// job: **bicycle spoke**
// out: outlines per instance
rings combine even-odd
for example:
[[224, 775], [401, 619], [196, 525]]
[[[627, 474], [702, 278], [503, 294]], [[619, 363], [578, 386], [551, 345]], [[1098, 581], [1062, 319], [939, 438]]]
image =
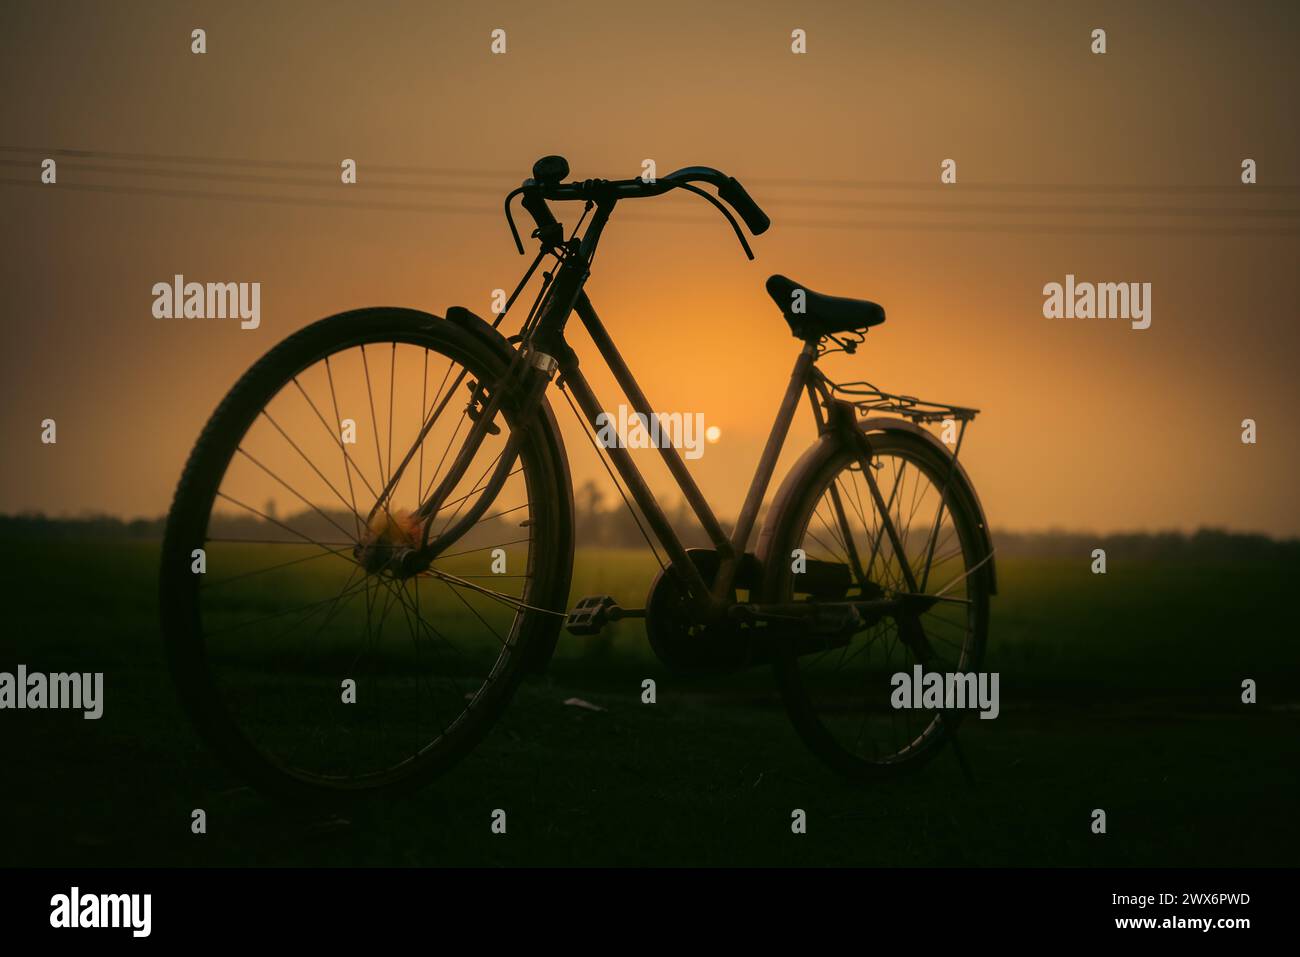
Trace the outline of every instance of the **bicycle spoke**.
[[566, 612], [547, 609], [525, 603], [520, 599], [475, 584], [465, 579], [440, 570], [430, 568], [423, 576], [439, 579], [449, 585], [460, 585], [470, 590], [477, 592], [518, 610], [530, 610], [552, 615], [566, 616]]
[[[215, 494], [220, 497], [281, 528], [297, 536], [306, 542], [321, 548], [328, 552], [333, 552], [326, 544], [317, 541], [265, 514], [219, 491]], [[340, 543], [331, 543], [336, 545]]]
[[260, 469], [346, 536], [348, 532], [323, 511], [286, 482], [281, 479], [259, 461], [241, 447], [237, 447], [236, 451], [244, 456]]
[[390, 477], [392, 473], [392, 444], [394, 423], [393, 412], [396, 371], [396, 343], [391, 343], [390, 364], [388, 425], [387, 466]]
[[375, 411], [373, 392], [366, 353], [364, 343], [360, 348], [365, 377], [367, 395], [372, 421], [372, 430], [374, 439], [377, 462], [379, 473], [379, 483], [381, 487], [387, 484], [388, 478], [385, 473], [379, 443], [379, 428]]
[[[468, 414], [448, 414], [472, 366], [425, 344], [384, 339], [356, 341], [298, 368], [249, 413], [213, 493], [206, 547], [227, 549], [208, 559], [215, 572], [197, 591], [207, 669], [229, 723], [273, 766], [320, 787], [365, 786], [399, 779], [413, 764], [457, 746], [443, 744], [492, 718], [502, 702], [484, 695], [494, 682], [515, 672], [514, 656], [537, 616], [564, 616], [550, 607], [552, 591], [538, 592], [552, 576], [537, 572], [533, 548], [555, 544], [552, 521], [533, 522], [537, 444], [516, 441], [516, 459], [505, 469], [500, 446], [483, 445], [454, 485], [446, 477], [467, 437]], [[446, 483], [450, 493], [437, 514], [444, 532], [466, 519], [499, 468], [506, 479], [495, 500], [425, 572], [406, 578], [392, 558], [419, 529], [420, 494]], [[379, 479], [373, 483], [351, 447], [357, 418], [368, 425]], [[511, 568], [488, 573], [486, 554], [509, 549]], [[281, 516], [267, 490], [291, 505]], [[385, 383], [382, 351], [389, 351]], [[513, 427], [501, 416], [501, 431]]]
[[[903, 763], [928, 745], [942, 729], [941, 713], [891, 707], [892, 675], [920, 663], [926, 670], [952, 672], [964, 668], [970, 653], [972, 600], [959, 587], [973, 564], [950, 509], [936, 509], [940, 496], [934, 467], [891, 451], [877, 451], [868, 464], [851, 461], [830, 477], [807, 509], [803, 533], [805, 551], [846, 565], [845, 556], [857, 551], [863, 562], [862, 594], [871, 582], [888, 598], [914, 594], [905, 582], [922, 578], [924, 567], [958, 574], [944, 587], [956, 594], [951, 597], [928, 590], [926, 610], [910, 620], [893, 613], [851, 636], [793, 659], [821, 724], [837, 744], [859, 760], [879, 764]], [[790, 575], [792, 593], [801, 590], [796, 576]], [[869, 487], [874, 473], [879, 489]]]
[[346, 551], [350, 550], [350, 546], [345, 545], [343, 548], [331, 550], [327, 552], [291, 560], [267, 567], [204, 583], [206, 588], [211, 589], [229, 583], [242, 580], [303, 563], [318, 560], [322, 558], [342, 555]]
[[[353, 593], [345, 591], [344, 596], [336, 596], [283, 611], [278, 612], [257, 619], [241, 622], [225, 628], [213, 629], [206, 631], [209, 637], [228, 633], [235, 630], [263, 623], [297, 613], [305, 610], [337, 601], [339, 597], [346, 597]], [[356, 586], [354, 591], [360, 588], [364, 581]]]
[[[360, 514], [357, 508], [355, 492], [352, 480], [352, 472], [350, 460], [341, 441], [342, 425], [330, 361], [330, 357], [325, 358], [325, 368], [330, 387], [332, 407], [335, 415], [336, 429], [335, 435], [340, 436], [340, 448], [343, 453], [344, 467], [348, 485], [351, 508], [355, 518], [357, 539], [360, 539], [362, 532], [362, 523]], [[295, 376], [293, 382], [303, 396], [307, 398], [305, 392]]]

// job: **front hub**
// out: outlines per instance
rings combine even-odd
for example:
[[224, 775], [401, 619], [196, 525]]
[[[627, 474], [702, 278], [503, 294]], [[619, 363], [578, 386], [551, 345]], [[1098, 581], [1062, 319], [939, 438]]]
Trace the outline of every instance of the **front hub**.
[[409, 578], [428, 567], [429, 562], [422, 557], [421, 548], [424, 521], [405, 509], [389, 513], [386, 509], [378, 512], [372, 517], [361, 539], [353, 549], [353, 555], [366, 573], [374, 575], [384, 574], [397, 579]]

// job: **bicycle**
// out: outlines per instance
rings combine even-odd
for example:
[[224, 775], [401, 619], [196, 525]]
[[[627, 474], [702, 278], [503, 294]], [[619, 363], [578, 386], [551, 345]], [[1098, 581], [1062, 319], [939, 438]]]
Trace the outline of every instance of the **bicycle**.
[[[503, 711], [525, 675], [545, 669], [563, 627], [586, 636], [621, 618], [642, 617], [653, 651], [676, 671], [719, 673], [770, 664], [793, 726], [818, 758], [851, 780], [870, 780], [921, 766], [954, 736], [961, 713], [939, 709], [919, 716], [887, 706], [890, 676], [913, 665], [969, 673], [981, 665], [995, 580], [992, 545], [981, 505], [957, 454], [976, 410], [884, 392], [865, 382], [835, 384], [815, 364], [825, 353], [854, 350], [885, 314], [874, 302], [824, 296], [777, 275], [766, 286], [802, 346], [734, 527], [727, 533], [671, 442], [658, 449], [712, 547], [686, 549], [625, 447], [600, 448], [643, 533], [667, 553], [642, 609], [624, 608], [610, 595], [585, 597], [566, 613], [574, 555], [574, 500], [566, 452], [547, 393], [553, 387], [594, 431], [602, 409], [564, 336], [575, 314], [643, 423], [655, 414], [584, 291], [600, 237], [617, 203], [682, 190], [704, 197], [727, 219], [749, 259], [754, 255], [735, 216], [758, 236], [771, 222], [736, 179], [708, 167], [688, 167], [658, 179], [570, 181], [563, 157], [544, 157], [504, 204], [517, 251], [525, 252], [511, 209], [516, 196], [536, 224], [537, 255], [493, 323], [455, 306], [443, 317], [401, 308], [362, 309], [319, 320], [275, 346], [239, 379], [208, 421], [183, 471], [167, 523], [160, 573], [162, 623], [168, 662], [182, 703], [203, 739], [242, 776], [273, 797], [334, 801], [423, 785], [469, 753]], [[752, 551], [749, 543], [797, 406], [806, 395], [819, 432], [776, 493]], [[517, 333], [506, 338], [499, 327], [540, 268], [539, 290]], [[548, 204], [582, 202], [582, 214], [568, 236]], [[300, 511], [280, 517], [274, 502], [254, 506], [269, 489], [300, 501]], [[959, 431], [952, 451], [925, 426], [941, 422]]]

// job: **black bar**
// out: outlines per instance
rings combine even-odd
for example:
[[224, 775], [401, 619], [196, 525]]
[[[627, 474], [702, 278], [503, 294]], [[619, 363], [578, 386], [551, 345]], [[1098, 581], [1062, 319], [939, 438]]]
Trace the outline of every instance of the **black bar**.
[[[387, 942], [407, 940], [435, 947], [472, 927], [496, 944], [535, 939], [573, 899], [569, 881], [540, 879], [535, 870], [469, 869], [430, 876], [399, 869], [80, 869], [0, 871], [0, 923], [10, 953], [64, 953], [101, 945], [131, 947], [149, 940], [174, 946], [200, 942], [205, 953], [223, 945], [246, 953], [251, 943], [292, 944], [295, 954], [323, 944], [322, 953], [373, 952]], [[1034, 944], [1035, 953], [1058, 941], [1131, 941], [1132, 947], [1176, 954], [1192, 942], [1210, 942], [1219, 953], [1250, 952], [1293, 935], [1293, 870], [1201, 869], [896, 869], [863, 871], [851, 880], [870, 888], [870, 919], [859, 930], [864, 940], [905, 942], [918, 953], [936, 953], [936, 945], [962, 947], [960, 952], [1005, 951], [1008, 944]], [[647, 899], [664, 878], [624, 869], [616, 880], [584, 881], [583, 906], [565, 919], [578, 939], [609, 940], [628, 933], [629, 907]], [[74, 886], [79, 904], [103, 894], [149, 894], [149, 936], [136, 938], [131, 927], [52, 927], [62, 896], [70, 905]], [[771, 901], [806, 895], [822, 901], [844, 887], [844, 873], [803, 869], [796, 876], [764, 869], [741, 869], [737, 861], [726, 879], [735, 887]], [[713, 933], [731, 952], [770, 942], [771, 922], [719, 917]], [[705, 941], [696, 913], [688, 908], [653, 912], [657, 935]], [[809, 913], [792, 920], [789, 935], [835, 934], [836, 917]], [[671, 878], [682, 891], [702, 893], [718, 879], [714, 870], [692, 872], [678, 867]], [[1188, 927], [1186, 921], [1247, 922], [1248, 926]], [[1228, 895], [1209, 902], [1193, 903], [1192, 895]], [[42, 949], [15, 949], [14, 944], [34, 944]]]

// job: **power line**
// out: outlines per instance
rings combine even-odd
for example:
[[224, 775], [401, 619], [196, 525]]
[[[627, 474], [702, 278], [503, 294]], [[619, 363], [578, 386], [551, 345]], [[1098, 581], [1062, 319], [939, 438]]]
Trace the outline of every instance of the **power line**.
[[[863, 180], [775, 177], [744, 177], [746, 183], [776, 187], [804, 187], [824, 189], [879, 190], [930, 190], [1015, 192], [1204, 194], [1241, 192], [1242, 184], [1111, 184], [963, 182], [954, 186], [933, 181]], [[338, 164], [327, 162], [141, 153], [86, 149], [0, 146], [0, 151], [52, 157], [61, 156], [131, 161], [170, 162], [184, 165], [241, 167], [275, 169], [313, 169], [338, 171]], [[367, 163], [363, 167], [374, 172], [399, 175], [487, 179], [497, 182], [513, 182], [521, 178], [520, 170], [492, 170]], [[1250, 185], [1251, 193], [1300, 193], [1300, 185]]]
[[[1207, 194], [1240, 192], [1244, 184], [1189, 184], [1116, 184], [963, 182], [949, 185], [934, 181], [923, 182], [890, 180], [854, 181], [822, 179], [808, 180], [786, 178], [770, 179], [754, 178], [752, 183], [778, 187], [809, 187], [835, 189], [874, 189], [885, 190], [928, 189], [954, 191], [1092, 193], [1126, 193]], [[1251, 192], [1272, 193], [1300, 193], [1300, 186], [1287, 184], [1273, 185], [1252, 184], [1248, 187]]]
[[[1151, 226], [1100, 224], [1000, 223], [849, 221], [792, 218], [778, 221], [780, 226], [791, 228], [964, 232], [1167, 235], [1248, 236], [1300, 236], [1300, 227], [1234, 226]], [[483, 207], [354, 200], [338, 200], [300, 196], [294, 197], [87, 183], [60, 183], [56, 189], [152, 197], [324, 208], [403, 212], [486, 215], [497, 210]], [[633, 213], [624, 215], [622, 219], [653, 224], [717, 226], [715, 219], [658, 216]], [[0, 179], [0, 185], [51, 188], [34, 180]]]
[[1116, 225], [1108, 224], [988, 223], [939, 222], [933, 223], [858, 222], [799, 219], [781, 219], [780, 225], [787, 228], [852, 229], [882, 230], [887, 229], [950, 232], [984, 232], [1066, 234], [1169, 235], [1239, 236], [1300, 236], [1300, 227], [1232, 226]]
[[[227, 157], [208, 157], [168, 154], [155, 154], [83, 149], [0, 146], [0, 151], [52, 157], [62, 156], [129, 161], [169, 162], [185, 165], [242, 167], [272, 169], [316, 169], [338, 171], [338, 163], [322, 162], [273, 160]], [[444, 176], [468, 178], [489, 178], [499, 182], [504, 178], [520, 177], [518, 171], [500, 171], [373, 164], [366, 162], [366, 168], [377, 172], [400, 175]]]
[[1300, 216], [1300, 208], [1275, 209], [1248, 207], [1189, 207], [1167, 206], [1058, 204], [1015, 204], [911, 201], [900, 202], [840, 200], [779, 200], [766, 205], [777, 207], [784, 205], [837, 209], [852, 208], [905, 211], [930, 211], [946, 213], [1002, 213], [1019, 214], [1048, 213], [1106, 215], [1235, 216], [1287, 217]]
[[[202, 170], [169, 169], [161, 167], [119, 167], [78, 163], [70, 166], [73, 171], [132, 176], [153, 176], [191, 180], [201, 180], [283, 186], [294, 188], [332, 188], [339, 185], [337, 178], [310, 180], [291, 177], [219, 172]], [[493, 196], [499, 201], [507, 191], [498, 186], [480, 186], [409, 183], [382, 183], [367, 179], [357, 189], [372, 190], [424, 192], [447, 192]], [[30, 160], [0, 160], [0, 166], [24, 168], [30, 167]], [[337, 176], [338, 168], [329, 167]]]
[[[764, 204], [776, 210], [786, 206], [839, 209], [866, 209], [886, 211], [961, 213], [1124, 215], [1283, 217], [1300, 216], [1300, 208], [1274, 209], [1251, 207], [1199, 207], [1062, 204], [1010, 204], [955, 202], [801, 199], [782, 198]], [[299, 178], [170, 169], [159, 167], [121, 167], [76, 163], [72, 168], [78, 172], [103, 173], [112, 175], [145, 176], [280, 186], [303, 189], [335, 188], [338, 184], [328, 181], [305, 181]], [[357, 191], [424, 192], [490, 196], [498, 199], [504, 194], [500, 187], [482, 186], [375, 182], [369, 179], [356, 187]], [[24, 168], [31, 164], [23, 160], [0, 160], [0, 166]]]
[[[172, 198], [209, 200], [277, 205], [431, 213], [466, 213], [482, 215], [489, 212], [489, 208], [432, 204], [397, 203], [360, 200], [338, 200], [301, 196], [294, 197], [196, 190], [179, 190], [154, 187], [82, 183], [59, 183], [55, 189]], [[31, 180], [0, 179], [0, 185], [50, 187]]]

